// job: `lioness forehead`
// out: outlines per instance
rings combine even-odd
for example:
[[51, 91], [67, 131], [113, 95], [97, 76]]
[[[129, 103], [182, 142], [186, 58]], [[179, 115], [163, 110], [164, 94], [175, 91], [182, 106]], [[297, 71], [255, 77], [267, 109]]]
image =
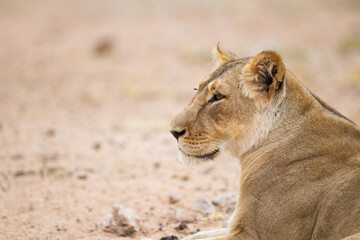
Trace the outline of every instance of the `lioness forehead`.
[[246, 65], [249, 61], [252, 58], [250, 57], [243, 57], [245, 58], [240, 58], [240, 59], [228, 62], [222, 65], [213, 72], [212, 72], [208, 78], [206, 78], [200, 82], [199, 89], [200, 91], [211, 82], [216, 79], [220, 77], [220, 76], [236, 67], [242, 67]]

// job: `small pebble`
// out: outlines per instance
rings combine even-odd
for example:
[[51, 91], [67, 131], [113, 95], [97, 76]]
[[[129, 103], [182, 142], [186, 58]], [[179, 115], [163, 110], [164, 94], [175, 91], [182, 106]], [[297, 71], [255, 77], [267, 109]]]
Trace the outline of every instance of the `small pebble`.
[[94, 49], [94, 53], [98, 56], [102, 56], [110, 54], [114, 49], [114, 43], [113, 39], [109, 38], [105, 38], [101, 39], [95, 44]]
[[214, 205], [222, 207], [235, 207], [237, 200], [237, 195], [234, 193], [228, 193], [230, 194], [225, 194], [217, 197], [213, 202]]
[[128, 236], [138, 231], [139, 231], [139, 221], [138, 217], [134, 214], [134, 211], [130, 208], [124, 208], [122, 205], [118, 204], [114, 204], [112, 208], [112, 212], [105, 217], [100, 224], [103, 230], [103, 231], [116, 233], [120, 235], [121, 236]]
[[185, 229], [186, 228], [188, 228], [187, 224], [185, 222], [181, 222], [178, 227], [175, 228], [176, 231], [181, 231]]
[[45, 134], [47, 137], [54, 137], [56, 133], [54, 129], [51, 128], [47, 130]]
[[155, 162], [153, 166], [154, 166], [154, 169], [159, 169], [161, 167], [161, 163], [159, 162]]
[[161, 240], [178, 240], [178, 237], [177, 237], [173, 235], [171, 236], [162, 237]]
[[185, 176], [182, 176], [182, 179], [183, 181], [187, 181], [191, 178], [187, 175], [183, 175]]
[[178, 194], [174, 192], [171, 192], [169, 195], [169, 202], [170, 204], [174, 204], [180, 201], [181, 200], [181, 196]]
[[94, 151], [99, 151], [101, 148], [101, 144], [99, 142], [95, 142], [97, 143], [94, 143], [92, 147]]
[[161, 225], [163, 224], [160, 224], [158, 230], [161, 231], [166, 231], [166, 228]]
[[194, 203], [192, 207], [193, 209], [198, 211], [204, 214], [212, 214], [216, 211], [215, 210], [214, 206], [210, 200], [205, 198], [201, 198]]
[[81, 180], [86, 180], [88, 177], [87, 173], [83, 172], [80, 172], [77, 174], [77, 178]]
[[15, 172], [14, 175], [15, 177], [28, 176], [36, 175], [36, 172], [33, 170], [25, 170], [27, 171], [23, 170], [19, 170]]
[[226, 213], [230, 213], [234, 212], [235, 208], [236, 207], [226, 207], [222, 208], [222, 211]]

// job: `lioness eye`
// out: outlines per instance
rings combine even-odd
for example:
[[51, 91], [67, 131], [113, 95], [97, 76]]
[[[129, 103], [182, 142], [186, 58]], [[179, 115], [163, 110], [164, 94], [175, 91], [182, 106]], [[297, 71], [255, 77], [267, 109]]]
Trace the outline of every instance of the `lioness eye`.
[[218, 101], [224, 98], [225, 96], [219, 93], [215, 93], [213, 97], [209, 100], [209, 102], [213, 102]]
[[225, 97], [221, 94], [219, 93], [217, 93], [215, 94], [216, 100], [220, 100]]

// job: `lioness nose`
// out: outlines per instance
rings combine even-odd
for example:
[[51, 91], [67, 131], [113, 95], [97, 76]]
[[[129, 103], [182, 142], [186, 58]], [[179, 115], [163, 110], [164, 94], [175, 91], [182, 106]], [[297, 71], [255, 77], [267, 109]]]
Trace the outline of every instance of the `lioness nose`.
[[176, 138], [177, 141], [179, 137], [185, 134], [185, 130], [179, 131], [181, 132], [170, 130], [172, 131], [170, 131], [172, 135]]

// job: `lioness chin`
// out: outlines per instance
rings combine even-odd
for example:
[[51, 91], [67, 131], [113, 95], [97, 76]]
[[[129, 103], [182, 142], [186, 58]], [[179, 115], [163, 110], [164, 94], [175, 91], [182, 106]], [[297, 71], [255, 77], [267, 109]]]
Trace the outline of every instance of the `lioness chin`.
[[286, 69], [280, 55], [272, 51], [263, 51], [254, 57], [240, 58], [218, 45], [216, 49], [217, 69], [201, 82], [197, 92], [189, 104], [171, 123], [171, 132], [177, 140], [180, 160], [189, 164], [195, 164], [214, 159], [224, 151], [228, 151], [241, 162], [241, 177], [239, 198], [228, 228], [198, 233], [184, 239], [216, 239], [220, 240], [255, 239], [341, 239], [360, 232], [360, 128], [351, 121], [329, 106], [313, 94]]

